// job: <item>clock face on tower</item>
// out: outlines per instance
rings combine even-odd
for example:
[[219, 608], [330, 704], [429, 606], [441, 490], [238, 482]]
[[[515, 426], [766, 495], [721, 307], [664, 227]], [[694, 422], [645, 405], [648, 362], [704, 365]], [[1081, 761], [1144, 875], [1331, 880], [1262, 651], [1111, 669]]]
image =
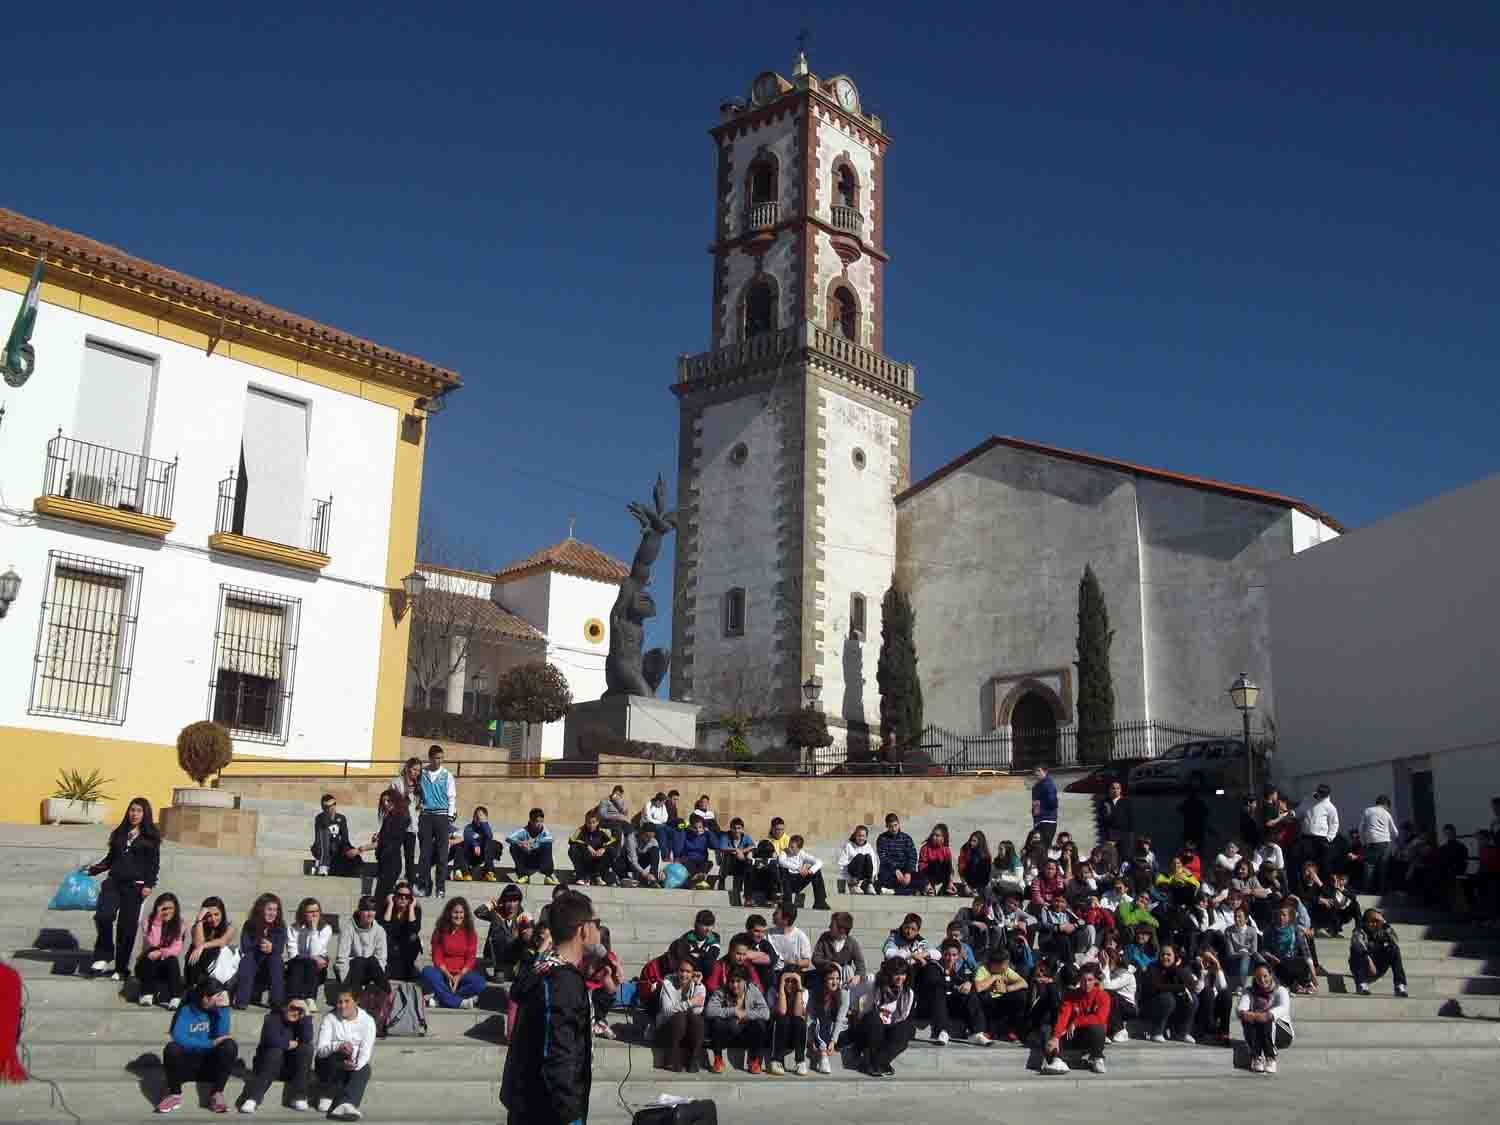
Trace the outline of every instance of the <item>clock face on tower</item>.
[[764, 104], [774, 100], [780, 94], [780, 84], [774, 74], [764, 74], [756, 80], [753, 87], [753, 93], [754, 99], [757, 103]]
[[846, 110], [853, 111], [858, 107], [858, 93], [853, 83], [846, 78], [839, 78], [834, 85], [834, 95], [839, 105]]

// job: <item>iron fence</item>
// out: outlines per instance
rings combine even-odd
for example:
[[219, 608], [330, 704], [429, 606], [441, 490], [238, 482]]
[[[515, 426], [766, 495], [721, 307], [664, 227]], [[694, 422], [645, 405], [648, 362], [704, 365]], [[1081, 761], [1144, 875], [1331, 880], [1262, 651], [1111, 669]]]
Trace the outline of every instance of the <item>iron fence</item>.
[[950, 773], [993, 772], [1022, 772], [1043, 765], [1059, 768], [1086, 767], [1117, 760], [1154, 758], [1180, 742], [1203, 739], [1241, 739], [1239, 732], [1208, 731], [1182, 727], [1153, 720], [1120, 722], [1108, 727], [1080, 730], [1075, 723], [1039, 729], [1003, 728], [981, 734], [962, 735], [931, 724], [924, 731], [923, 748], [937, 766]]
[[173, 507], [177, 461], [168, 462], [64, 436], [60, 428], [57, 435], [48, 441], [43, 486], [44, 495], [74, 500], [170, 520]]
[[[230, 475], [219, 482], [215, 530], [219, 533], [245, 535], [245, 522], [248, 491], [242, 474], [232, 470]], [[326, 499], [314, 499], [305, 542], [285, 544], [326, 555], [328, 551], [331, 524], [332, 494]]]

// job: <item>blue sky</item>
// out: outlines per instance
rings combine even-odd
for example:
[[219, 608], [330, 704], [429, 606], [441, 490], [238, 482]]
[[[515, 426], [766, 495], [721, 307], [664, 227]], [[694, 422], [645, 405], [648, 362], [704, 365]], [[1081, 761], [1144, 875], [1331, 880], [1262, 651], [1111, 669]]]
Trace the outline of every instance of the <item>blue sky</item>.
[[423, 505], [461, 565], [498, 564], [562, 537], [575, 513], [579, 536], [628, 558], [636, 528], [622, 506], [675, 466], [674, 356], [707, 347], [713, 167], [707, 128], [762, 68], [790, 69], [798, 29], [808, 26], [813, 71], [851, 74], [894, 138], [887, 169], [887, 353], [919, 367], [913, 470], [920, 477], [996, 432], [1290, 493], [1357, 527], [1497, 469], [1500, 271], [1494, 267], [1500, 199], [1500, 10], [1491, 5], [1334, 4], [1312, 17], [1289, 5], [1084, 4], [1043, 6], [742, 4], [586, 5], [264, 6], [240, 15], [183, 5], [131, 11], [29, 5], [7, 17], [5, 205], [462, 371], [468, 386], [432, 426]]

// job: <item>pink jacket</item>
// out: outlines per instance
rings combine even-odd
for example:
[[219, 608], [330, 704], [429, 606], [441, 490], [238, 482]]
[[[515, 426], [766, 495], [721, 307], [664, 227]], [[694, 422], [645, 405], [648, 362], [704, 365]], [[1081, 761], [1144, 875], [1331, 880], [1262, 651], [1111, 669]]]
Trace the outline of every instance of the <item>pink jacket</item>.
[[142, 915], [141, 928], [143, 937], [144, 951], [160, 950], [175, 958], [182, 954], [185, 925], [179, 925], [177, 937], [170, 945], [165, 946], [161, 945], [161, 925], [148, 915]]

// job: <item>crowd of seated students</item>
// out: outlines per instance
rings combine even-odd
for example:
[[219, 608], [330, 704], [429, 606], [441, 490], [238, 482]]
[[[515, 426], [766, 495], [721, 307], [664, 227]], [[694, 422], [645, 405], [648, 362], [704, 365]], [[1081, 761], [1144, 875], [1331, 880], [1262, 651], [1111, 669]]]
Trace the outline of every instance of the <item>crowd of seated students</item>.
[[[1317, 939], [1349, 939], [1348, 967], [1361, 995], [1388, 973], [1397, 996], [1408, 994], [1399, 942], [1380, 910], [1361, 908], [1348, 876], [1362, 858], [1305, 859], [1288, 886], [1285, 851], [1302, 856], [1296, 817], [1278, 794], [1257, 807], [1259, 836], [1229, 843], [1208, 863], [1191, 843], [1161, 863], [1147, 834], [1133, 836], [1127, 856], [1106, 845], [1082, 857], [1067, 832], [990, 846], [982, 832], [971, 832], [955, 857], [946, 825], [936, 825], [919, 848], [892, 812], [878, 838], [857, 825], [834, 859], [838, 880], [853, 894], [964, 897], [931, 945], [919, 914], [909, 912], [868, 962], [848, 912], [834, 912], [815, 942], [798, 924], [797, 895], [810, 889], [816, 910], [828, 908], [823, 864], [778, 816], [757, 841], [736, 817], [722, 830], [705, 794], [680, 818], [677, 792], [659, 793], [631, 817], [618, 786], [567, 839], [574, 881], [663, 888], [669, 861], [687, 867], [689, 887], [732, 886], [745, 905], [771, 904], [771, 917], [752, 912], [726, 944], [712, 910], [698, 910], [692, 926], [630, 981], [668, 1069], [726, 1071], [731, 1049], [743, 1049], [750, 1074], [830, 1074], [833, 1055], [875, 1077], [887, 1077], [924, 1023], [935, 1046], [1029, 1042], [1041, 1049], [1043, 1072], [1064, 1073], [1068, 1051], [1102, 1074], [1106, 1045], [1125, 1041], [1134, 1022], [1156, 1043], [1227, 1042], [1236, 1022], [1250, 1047], [1252, 1071], [1275, 1074], [1278, 1054], [1292, 1042], [1291, 995], [1316, 992], [1321, 973]], [[531, 919], [517, 883], [541, 881], [560, 890], [543, 810], [531, 809], [527, 824], [498, 840], [482, 807], [454, 845], [454, 879], [495, 881], [506, 844], [517, 875], [493, 900], [447, 899], [427, 931], [418, 889], [377, 860], [377, 887], [339, 927], [310, 896], [288, 916], [278, 895], [260, 894], [238, 927], [218, 896], [203, 900], [190, 924], [172, 893], [157, 894], [139, 925], [140, 1002], [173, 1009], [163, 1113], [178, 1108], [184, 1080], [206, 1080], [216, 1110], [239, 1050], [229, 1032], [230, 1015], [265, 996], [268, 1009], [240, 1109], [253, 1113], [273, 1081], [285, 1080], [295, 1109], [319, 1088], [319, 1108], [355, 1118], [368, 1081], [374, 1027], [358, 1002], [369, 989], [417, 981], [439, 1007], [473, 1007], [489, 982], [518, 981], [550, 947], [545, 907]], [[605, 931], [586, 968], [598, 1036], [613, 1036], [606, 1015], [628, 984]], [[410, 814], [394, 788], [382, 796], [382, 833], [399, 863]], [[334, 872], [349, 836], [335, 805], [326, 804], [320, 816], [323, 866]], [[132, 936], [93, 965], [98, 976], [132, 957]], [[1380, 879], [1411, 879], [1395, 846]], [[141, 834], [138, 815], [118, 830], [127, 857]], [[335, 1002], [316, 1031], [311, 1024], [325, 990]]]

